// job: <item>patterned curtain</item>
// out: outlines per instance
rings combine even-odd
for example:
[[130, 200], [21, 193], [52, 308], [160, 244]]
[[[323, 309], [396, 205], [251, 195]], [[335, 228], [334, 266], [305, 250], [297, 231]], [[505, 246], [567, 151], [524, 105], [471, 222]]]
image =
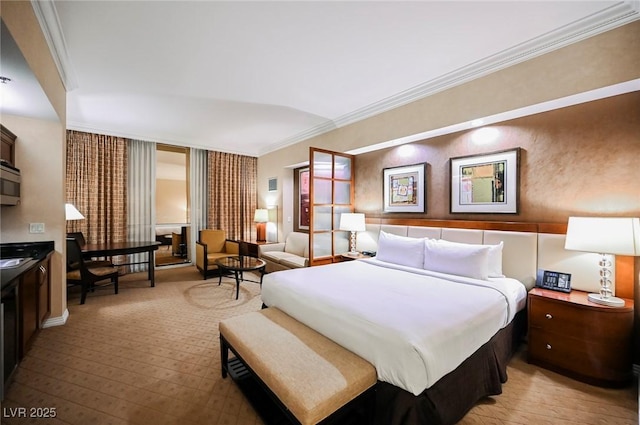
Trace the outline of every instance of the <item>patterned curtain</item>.
[[127, 241], [127, 144], [126, 139], [115, 137], [67, 130], [66, 167], [66, 201], [73, 204], [85, 216], [84, 220], [67, 221], [67, 232], [83, 232], [87, 243], [116, 242]]
[[235, 154], [210, 151], [208, 155], [209, 202], [208, 209], [208, 228], [225, 230], [228, 239], [249, 240], [255, 239], [255, 226], [253, 222], [254, 213], [257, 206], [257, 158]]

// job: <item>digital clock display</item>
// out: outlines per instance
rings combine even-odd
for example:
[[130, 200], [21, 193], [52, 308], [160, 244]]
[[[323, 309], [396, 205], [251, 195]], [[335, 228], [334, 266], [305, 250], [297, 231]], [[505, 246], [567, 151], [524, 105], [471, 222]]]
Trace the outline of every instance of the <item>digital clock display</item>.
[[567, 273], [558, 272], [554, 271], [543, 270], [539, 269], [537, 273], [536, 287], [570, 293], [571, 289], [570, 283], [571, 279], [571, 275]]

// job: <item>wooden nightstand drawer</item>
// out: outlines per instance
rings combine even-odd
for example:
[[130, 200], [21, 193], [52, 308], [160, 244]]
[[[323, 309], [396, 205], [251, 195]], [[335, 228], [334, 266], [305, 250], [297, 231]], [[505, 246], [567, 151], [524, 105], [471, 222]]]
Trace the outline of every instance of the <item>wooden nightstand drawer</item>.
[[579, 308], [569, 303], [536, 297], [530, 297], [529, 312], [530, 327], [571, 336], [577, 339], [593, 341], [602, 339], [602, 342], [615, 341], [629, 336], [629, 330], [632, 325], [632, 318], [627, 311], [619, 311], [597, 307], [591, 309], [585, 308]]
[[582, 363], [588, 349], [587, 342], [557, 334], [536, 329], [531, 329], [529, 334], [528, 341], [529, 356], [534, 359], [559, 366], [566, 369], [571, 369], [578, 363]]
[[594, 383], [600, 383], [616, 381], [624, 382], [629, 379], [631, 368], [631, 348], [627, 345], [619, 343], [613, 346], [606, 344], [594, 343], [536, 329], [531, 329], [529, 336], [529, 354], [530, 362], [535, 363], [566, 374], [575, 378]]

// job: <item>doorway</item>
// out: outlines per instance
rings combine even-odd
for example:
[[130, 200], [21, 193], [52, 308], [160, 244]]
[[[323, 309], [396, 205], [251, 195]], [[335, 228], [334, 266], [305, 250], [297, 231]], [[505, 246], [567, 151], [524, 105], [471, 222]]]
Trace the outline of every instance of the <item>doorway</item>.
[[162, 266], [189, 263], [191, 255], [189, 251], [190, 218], [189, 185], [189, 148], [157, 144], [156, 157], [156, 236], [161, 245], [156, 254], [156, 266]]

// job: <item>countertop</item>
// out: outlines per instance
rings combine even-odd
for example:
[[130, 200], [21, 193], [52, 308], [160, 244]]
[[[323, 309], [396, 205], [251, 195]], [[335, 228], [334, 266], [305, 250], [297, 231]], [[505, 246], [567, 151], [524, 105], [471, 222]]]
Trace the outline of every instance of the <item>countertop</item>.
[[26, 261], [15, 267], [0, 270], [1, 287], [3, 289], [21, 275], [28, 271], [40, 261], [47, 257], [53, 251], [55, 246], [53, 241], [46, 241], [42, 242], [28, 242], [8, 243], [0, 244], [0, 259], [17, 258], [31, 258]]

